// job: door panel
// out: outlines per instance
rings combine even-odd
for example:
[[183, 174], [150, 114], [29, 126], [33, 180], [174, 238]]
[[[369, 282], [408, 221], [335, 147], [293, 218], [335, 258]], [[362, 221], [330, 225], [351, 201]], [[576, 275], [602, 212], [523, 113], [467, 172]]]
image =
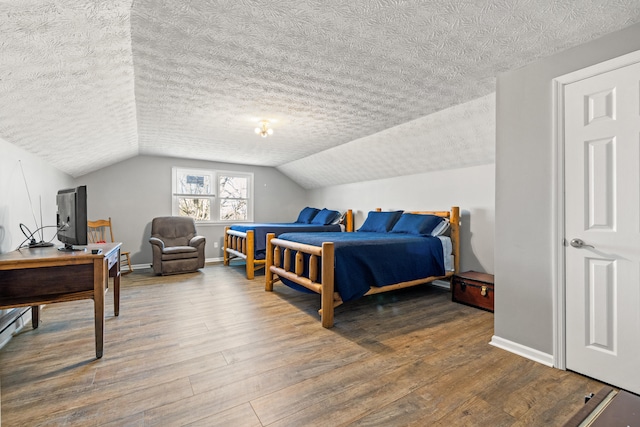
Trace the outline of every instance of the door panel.
[[640, 267], [640, 64], [635, 64], [566, 85], [564, 89], [565, 161], [565, 239], [568, 243], [565, 250], [566, 352], [566, 364], [567, 368], [640, 394]]
[[588, 215], [588, 230], [600, 229], [603, 230], [612, 230], [615, 228], [613, 224], [613, 200], [615, 178], [614, 163], [615, 138], [606, 138], [587, 142], [586, 164], [588, 185], [587, 193]]
[[587, 333], [587, 338], [586, 342], [588, 346], [595, 350], [600, 350], [615, 354], [616, 350], [615, 343], [615, 296], [616, 292], [615, 271], [615, 260], [611, 260], [587, 258], [588, 269], [587, 286], [588, 295], [587, 306], [587, 319], [586, 323]]

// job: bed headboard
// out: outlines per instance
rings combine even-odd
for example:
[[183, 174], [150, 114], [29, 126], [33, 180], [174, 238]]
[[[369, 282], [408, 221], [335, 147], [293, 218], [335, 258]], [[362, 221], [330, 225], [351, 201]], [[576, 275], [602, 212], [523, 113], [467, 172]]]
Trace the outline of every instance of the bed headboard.
[[[437, 216], [448, 219], [450, 223], [450, 235], [452, 246], [452, 252], [454, 259], [454, 273], [458, 273], [460, 265], [460, 210], [458, 206], [453, 206], [450, 211], [404, 211], [407, 213], [436, 215]], [[376, 211], [381, 211], [381, 209], [377, 207]]]
[[411, 211], [408, 213], [414, 213], [435, 215], [441, 217], [448, 219], [450, 223], [450, 235], [452, 246], [452, 253], [454, 257], [454, 273], [458, 273], [460, 264], [460, 211], [459, 207], [455, 206], [449, 211]]

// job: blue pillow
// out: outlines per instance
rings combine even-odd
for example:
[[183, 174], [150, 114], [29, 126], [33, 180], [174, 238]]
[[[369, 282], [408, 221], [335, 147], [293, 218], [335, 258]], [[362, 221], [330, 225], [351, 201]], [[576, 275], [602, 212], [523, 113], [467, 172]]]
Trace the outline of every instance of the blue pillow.
[[332, 224], [335, 220], [341, 216], [340, 212], [332, 210], [329, 210], [325, 208], [318, 212], [314, 217], [311, 222], [311, 224], [327, 225]]
[[294, 222], [299, 223], [311, 223], [311, 221], [317, 214], [320, 210], [316, 208], [309, 207], [305, 207], [300, 213], [296, 221]]
[[364, 223], [358, 231], [367, 232], [389, 232], [401, 216], [403, 211], [380, 212], [374, 211], [370, 211]]
[[402, 233], [420, 235], [426, 236], [431, 234], [434, 229], [444, 221], [444, 219], [435, 215], [425, 214], [420, 214], [404, 213], [392, 228], [391, 233]]

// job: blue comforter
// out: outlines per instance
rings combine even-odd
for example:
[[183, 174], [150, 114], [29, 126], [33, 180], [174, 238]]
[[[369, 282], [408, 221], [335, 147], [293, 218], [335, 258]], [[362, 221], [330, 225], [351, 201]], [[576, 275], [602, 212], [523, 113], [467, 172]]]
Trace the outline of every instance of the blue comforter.
[[235, 224], [230, 226], [231, 230], [246, 232], [250, 230], [254, 230], [255, 242], [254, 255], [255, 259], [264, 259], [266, 251], [266, 237], [267, 233], [275, 233], [277, 237], [283, 233], [292, 232], [341, 232], [341, 227], [339, 224], [331, 225], [305, 224], [301, 223], [251, 223], [247, 224]]
[[[286, 233], [279, 235], [280, 239], [317, 246], [328, 241], [334, 242], [335, 260], [334, 285], [344, 302], [362, 297], [372, 287], [380, 287], [433, 276], [443, 276], [445, 272], [442, 244], [438, 237], [393, 233], [356, 232], [352, 233]], [[282, 278], [284, 283], [294, 288], [305, 291], [308, 289]]]

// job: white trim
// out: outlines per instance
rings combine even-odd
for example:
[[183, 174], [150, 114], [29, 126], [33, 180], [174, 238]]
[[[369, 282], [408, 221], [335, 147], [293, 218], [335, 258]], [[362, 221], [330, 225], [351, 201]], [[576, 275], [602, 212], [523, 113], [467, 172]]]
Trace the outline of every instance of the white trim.
[[563, 85], [556, 78], [553, 82], [553, 94], [555, 101], [553, 108], [553, 115], [555, 119], [552, 125], [556, 152], [552, 162], [552, 167], [555, 172], [556, 185], [552, 187], [554, 194], [552, 201], [555, 205], [556, 214], [552, 219], [552, 266], [556, 273], [552, 280], [552, 296], [553, 316], [552, 323], [554, 327], [553, 347], [554, 365], [560, 369], [565, 369], [565, 286], [564, 279], [565, 275], [564, 262], [565, 233], [564, 220], [564, 129], [564, 122], [563, 117], [564, 107]]
[[640, 62], [640, 50], [593, 65], [586, 68], [569, 73], [555, 78], [554, 80], [564, 85], [568, 84], [621, 68]]
[[552, 160], [555, 180], [554, 191], [555, 215], [552, 234], [554, 244], [552, 248], [554, 265], [556, 274], [552, 285], [553, 289], [553, 365], [560, 369], [566, 369], [566, 342], [565, 295], [566, 289], [564, 264], [565, 260], [564, 248], [566, 244], [565, 239], [564, 184], [564, 101], [563, 94], [565, 85], [631, 65], [640, 63], [640, 50], [584, 68], [555, 78], [552, 82], [553, 86], [554, 108], [553, 114], [554, 120], [552, 124], [553, 143], [556, 148], [556, 152]]
[[553, 355], [545, 353], [529, 347], [524, 346], [515, 342], [498, 337], [494, 335], [489, 344], [496, 347], [510, 352], [534, 361], [550, 367], [554, 367], [553, 360]]
[[[148, 263], [144, 264], [132, 264], [132, 271], [134, 271], [146, 269], [151, 269], [152, 267], [152, 265]], [[122, 268], [123, 266], [121, 265], [121, 273], [127, 272], [129, 270], [127, 269]]]
[[429, 283], [433, 286], [447, 290], [451, 290], [451, 285], [449, 281], [443, 280], [436, 280], [432, 282]]
[[[144, 263], [142, 264], [136, 264], [132, 265], [132, 268], [134, 272], [138, 270], [152, 269], [152, 264], [148, 263]], [[224, 261], [223, 257], [218, 257], [216, 258], [205, 258], [205, 265], [211, 263], [219, 263]], [[127, 269], [121, 269], [121, 272], [126, 272], [129, 270]]]

